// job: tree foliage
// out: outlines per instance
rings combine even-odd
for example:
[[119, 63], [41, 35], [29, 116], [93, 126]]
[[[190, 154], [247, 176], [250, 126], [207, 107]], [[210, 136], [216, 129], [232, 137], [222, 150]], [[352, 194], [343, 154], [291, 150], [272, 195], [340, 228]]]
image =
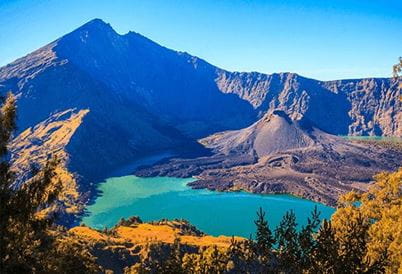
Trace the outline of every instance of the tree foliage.
[[360, 194], [354, 193], [350, 193], [342, 197], [341, 201], [341, 206], [332, 217], [333, 222], [338, 238], [342, 240], [345, 244], [352, 245], [346, 240], [352, 236], [363, 245], [365, 242], [365, 250], [356, 250], [367, 264], [371, 265], [378, 268], [385, 268], [387, 273], [395, 273], [402, 272], [402, 171], [402, 167], [399, 171], [392, 173], [382, 173], [376, 176], [376, 182], [367, 192]]
[[257, 213], [257, 218], [255, 221], [256, 228], [255, 251], [260, 261], [264, 262], [264, 265], [267, 265], [267, 270], [272, 254], [272, 248], [275, 243], [275, 238], [274, 240], [273, 234], [270, 229], [267, 221], [265, 218], [265, 213], [261, 207]]
[[402, 72], [402, 57], [399, 57], [399, 62], [393, 66], [393, 74], [394, 78], [397, 78], [401, 76]]
[[[257, 211], [255, 240], [236, 241], [232, 239], [231, 245], [224, 250], [213, 246], [184, 254], [181, 259], [176, 255], [168, 257], [168, 262], [163, 265], [174, 265], [176, 273], [330, 273], [334, 274], [343, 273], [402, 273], [402, 168], [394, 173], [382, 173], [375, 177], [376, 183], [365, 193], [352, 192], [341, 197], [338, 208], [331, 219], [321, 222], [317, 208], [313, 210], [304, 227], [298, 228], [295, 214], [291, 211], [286, 213], [273, 234], [269, 228], [265, 213], [261, 208]], [[155, 268], [158, 273], [172, 273], [164, 272], [167, 268], [159, 266]], [[179, 254], [177, 250], [173, 254]]]
[[63, 230], [54, 225], [56, 216], [45, 210], [57, 202], [61, 184], [56, 175], [55, 170], [58, 164], [58, 159], [51, 159], [44, 164], [43, 168], [36, 170], [32, 170], [28, 181], [18, 184], [11, 165], [8, 146], [16, 126], [16, 105], [14, 96], [10, 92], [4, 100], [0, 110], [0, 232], [0, 273], [77, 273], [83, 270], [90, 272], [98, 269], [94, 263], [92, 256], [85, 252], [82, 245], [72, 244], [64, 239]]

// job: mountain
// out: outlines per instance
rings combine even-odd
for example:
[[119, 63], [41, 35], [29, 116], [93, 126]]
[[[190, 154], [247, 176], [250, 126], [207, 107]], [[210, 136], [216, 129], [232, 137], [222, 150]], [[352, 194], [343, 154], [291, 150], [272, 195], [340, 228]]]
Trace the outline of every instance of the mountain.
[[194, 158], [190, 159], [173, 159], [165, 163], [151, 167], [138, 170], [136, 174], [140, 176], [176, 176], [183, 177], [196, 176], [198, 180], [189, 184], [195, 188], [205, 188], [222, 191], [234, 191], [243, 190], [255, 193], [289, 193], [334, 206], [340, 194], [355, 190], [365, 190], [375, 174], [384, 171], [396, 170], [402, 161], [402, 150], [384, 147], [375, 144], [369, 145], [362, 143], [351, 142], [341, 137], [329, 134], [320, 129], [305, 117], [298, 120], [292, 120], [283, 110], [276, 110], [264, 115], [259, 121], [244, 129], [222, 132], [212, 135], [200, 140], [203, 145], [213, 151], [212, 156]]
[[319, 81], [302, 77], [292, 73], [285, 73], [268, 75], [257, 73], [242, 73], [221, 71], [216, 81], [222, 92], [235, 94], [249, 102], [258, 113], [272, 112], [276, 109], [281, 109], [289, 113], [292, 119], [298, 119], [302, 117], [306, 117], [322, 129], [332, 134], [341, 135], [357, 135], [402, 136], [402, 103], [400, 99], [402, 87], [395, 80], [383, 78], [377, 78], [331, 81]]
[[[241, 127], [254, 120], [254, 113], [250, 105], [232, 94], [224, 94], [218, 89], [214, 80], [216, 68], [193, 56], [164, 48], [142, 36], [132, 32], [125, 35], [119, 35], [107, 24], [100, 20], [95, 19], [67, 35], [29, 55], [18, 60], [0, 70], [0, 77], [3, 91], [9, 89], [21, 93], [21, 117], [29, 117], [34, 111], [36, 117], [21, 120], [19, 125], [23, 128], [41, 121], [47, 117], [50, 110], [62, 108], [67, 104], [83, 105], [98, 104], [90, 107], [107, 109], [104, 103], [119, 105], [157, 116], [159, 120], [181, 127], [191, 135], [202, 135], [229, 127]], [[47, 101], [49, 109], [37, 109], [36, 105], [41, 104], [44, 97]], [[31, 101], [25, 103], [25, 100], [38, 100], [29, 108]]]
[[[133, 31], [121, 36], [102, 20], [95, 19], [59, 39], [0, 69], [0, 95], [10, 90], [16, 95], [18, 103], [19, 128], [17, 140], [26, 140], [21, 144], [15, 144], [20, 155], [31, 155], [20, 150], [40, 143], [45, 143], [54, 147], [65, 156], [65, 166], [78, 182], [79, 193], [95, 189], [93, 184], [105, 178], [115, 170], [145, 156], [166, 151], [173, 151], [178, 155], [195, 156], [206, 155], [207, 151], [196, 140], [218, 132], [246, 128], [277, 109], [284, 111], [293, 120], [307, 119], [323, 131], [338, 135], [369, 135], [402, 136], [402, 117], [400, 97], [401, 88], [390, 79], [375, 79], [345, 80], [324, 82], [306, 78], [292, 73], [271, 74], [228, 72], [189, 54], [167, 49]], [[256, 154], [282, 149], [295, 144], [287, 142], [276, 145], [263, 144], [258, 140], [271, 133], [262, 130], [253, 142]], [[244, 154], [222, 160], [227, 166], [249, 163], [257, 160], [256, 155]], [[296, 145], [309, 145], [314, 142], [296, 128], [289, 129], [288, 141], [297, 135]], [[58, 145], [58, 138], [49, 138], [60, 131], [50, 125], [53, 121], [58, 116], [58, 127], [70, 129], [68, 138]], [[82, 117], [79, 123], [71, 127], [71, 119], [63, 117], [72, 111]], [[234, 141], [242, 145], [240, 136], [234, 136]], [[24, 134], [31, 134], [28, 139]]]
[[328, 135], [315, 129], [314, 132], [311, 125], [297, 121], [292, 121], [284, 111], [276, 110], [270, 115], [266, 115], [259, 121], [248, 128], [236, 131], [225, 132], [207, 137], [201, 141], [207, 147], [213, 148], [216, 151], [226, 154], [246, 153], [251, 154], [255, 153], [258, 158], [263, 157], [274, 153], [292, 149], [296, 149], [315, 145], [319, 136], [317, 133], [319, 131], [320, 137]]

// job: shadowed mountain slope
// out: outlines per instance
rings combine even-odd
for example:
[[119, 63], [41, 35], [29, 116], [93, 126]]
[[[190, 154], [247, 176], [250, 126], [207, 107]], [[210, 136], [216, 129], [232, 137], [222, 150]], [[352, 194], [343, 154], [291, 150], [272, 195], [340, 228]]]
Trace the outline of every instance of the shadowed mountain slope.
[[[225, 129], [245, 127], [255, 121], [265, 113], [278, 109], [284, 110], [294, 119], [306, 117], [327, 132], [334, 134], [402, 136], [402, 120], [400, 96], [402, 90], [388, 78], [331, 81], [325, 82], [305, 78], [293, 73], [284, 73], [268, 75], [254, 72], [250, 73], [229, 72], [215, 67], [200, 59], [188, 54], [167, 49], [136, 33], [130, 32], [124, 35], [117, 34], [110, 25], [99, 19], [95, 19], [52, 43], [0, 69], [0, 89], [21, 93], [22, 98], [30, 99], [30, 108], [21, 101], [21, 111], [27, 112], [21, 114], [20, 127], [23, 129], [47, 118], [48, 108], [40, 112], [31, 110], [39, 103], [31, 100], [41, 100], [46, 97], [50, 108], [57, 108], [61, 105], [73, 100], [79, 96], [84, 97], [98, 96], [100, 94], [86, 94], [93, 89], [103, 88], [102, 93], [114, 97], [128, 105], [132, 104], [139, 105], [162, 120], [168, 122], [190, 136], [202, 136]], [[58, 77], [58, 89], [41, 85]], [[79, 91], [69, 83], [69, 79], [75, 79], [80, 85]], [[93, 83], [88, 83], [82, 78], [89, 78]]]
[[[10, 90], [17, 96], [19, 133], [44, 123], [53, 115], [69, 110], [88, 111], [62, 149], [68, 157], [67, 168], [77, 174], [77, 178], [84, 178], [87, 183], [79, 183], [82, 189], [90, 188], [88, 182], [99, 181], [116, 169], [146, 155], [174, 149], [180, 154], [196, 155], [206, 152], [196, 139], [226, 130], [237, 130], [250, 126], [266, 114], [278, 109], [286, 112], [292, 120], [308, 120], [322, 130], [331, 134], [386, 135], [402, 136], [402, 117], [399, 87], [389, 79], [346, 80], [325, 82], [308, 79], [292, 73], [271, 74], [227, 72], [186, 53], [170, 50], [134, 32], [120, 35], [102, 20], [95, 19], [44, 47], [0, 69], [0, 95]], [[301, 125], [288, 127], [283, 117], [267, 129], [258, 121], [257, 126], [262, 128], [256, 133], [249, 128], [223, 137], [237, 145], [230, 146], [217, 142], [216, 148], [220, 146], [238, 156], [223, 159], [227, 166], [254, 162], [263, 156], [295, 146], [300, 149], [316, 143], [309, 134], [301, 131]], [[284, 139], [281, 143], [266, 143], [264, 139], [272, 139], [279, 132]], [[216, 163], [216, 157], [211, 162]]]

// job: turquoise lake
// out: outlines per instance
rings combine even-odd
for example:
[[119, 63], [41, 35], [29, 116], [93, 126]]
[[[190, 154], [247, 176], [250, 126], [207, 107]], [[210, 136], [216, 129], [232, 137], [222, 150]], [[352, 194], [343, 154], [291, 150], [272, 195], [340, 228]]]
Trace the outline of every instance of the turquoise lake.
[[189, 178], [185, 179], [165, 177], [143, 178], [133, 176], [111, 177], [99, 185], [100, 195], [93, 204], [87, 207], [87, 216], [83, 218], [82, 222], [91, 227], [99, 229], [113, 227], [122, 217], [139, 216], [144, 221], [158, 220], [163, 218], [172, 219], [176, 218], [188, 220], [200, 230], [211, 235], [237, 235], [247, 237], [256, 230], [254, 222], [258, 208], [262, 207], [266, 212], [271, 230], [278, 224], [287, 210], [295, 210], [299, 226], [305, 224], [310, 213], [316, 205], [321, 213], [321, 218], [329, 218], [334, 211], [333, 208], [317, 203], [287, 195], [260, 195], [241, 192], [217, 192], [206, 190], [194, 190], [185, 185], [195, 179]]

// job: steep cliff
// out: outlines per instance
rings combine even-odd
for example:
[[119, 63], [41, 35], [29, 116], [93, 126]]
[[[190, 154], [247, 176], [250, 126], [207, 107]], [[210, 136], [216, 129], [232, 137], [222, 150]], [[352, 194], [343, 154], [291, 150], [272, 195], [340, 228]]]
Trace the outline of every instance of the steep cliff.
[[284, 73], [268, 75], [257, 73], [234, 73], [221, 70], [216, 79], [217, 85], [223, 92], [236, 94], [241, 98], [248, 101], [260, 115], [278, 109], [284, 110], [294, 119], [305, 117], [309, 119], [322, 129], [330, 133], [340, 135], [357, 135], [402, 136], [402, 107], [401, 100], [402, 90], [400, 85], [392, 79], [382, 78], [330, 81], [324, 82], [306, 78], [292, 73]]

